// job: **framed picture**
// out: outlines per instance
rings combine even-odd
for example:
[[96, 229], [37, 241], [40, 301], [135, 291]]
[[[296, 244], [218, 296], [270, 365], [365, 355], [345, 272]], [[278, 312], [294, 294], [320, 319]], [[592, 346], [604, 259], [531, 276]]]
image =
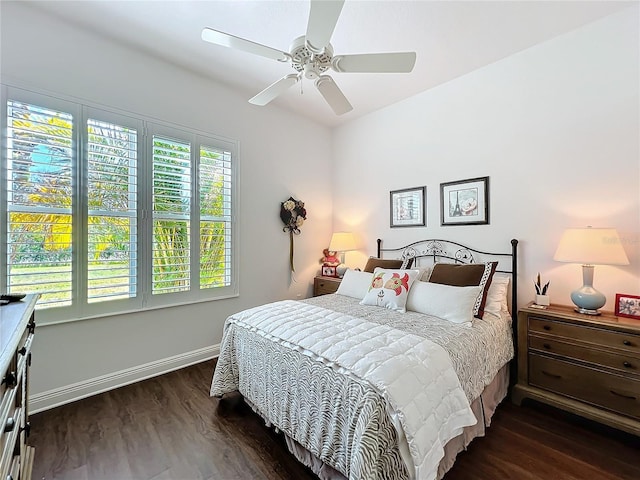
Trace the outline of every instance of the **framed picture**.
[[615, 305], [615, 314], [616, 316], [632, 318], [635, 319], [640, 320], [640, 296], [625, 294], [616, 294]]
[[396, 227], [426, 226], [426, 220], [425, 208], [426, 198], [426, 186], [393, 191], [390, 192], [390, 227]]
[[441, 211], [441, 225], [477, 225], [489, 223], [489, 177], [481, 177], [476, 178], [445, 183], [440, 183]]
[[335, 266], [331, 266], [323, 265], [322, 268], [322, 276], [335, 277], [337, 277], [337, 271]]

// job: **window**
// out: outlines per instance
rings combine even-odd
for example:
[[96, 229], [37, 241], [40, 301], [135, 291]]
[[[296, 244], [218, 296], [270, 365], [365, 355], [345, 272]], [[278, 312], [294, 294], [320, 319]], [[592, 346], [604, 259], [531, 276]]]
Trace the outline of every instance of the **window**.
[[201, 146], [200, 151], [199, 180], [200, 204], [200, 223], [199, 227], [200, 243], [200, 288], [216, 288], [231, 282], [230, 269], [226, 267], [231, 264], [231, 204], [230, 200], [232, 188], [231, 167], [231, 153], [213, 147]]
[[7, 180], [7, 281], [9, 291], [30, 292], [45, 292], [40, 304], [49, 307], [72, 305], [72, 254], [73, 216], [72, 141], [74, 117], [69, 113], [10, 100], [7, 105], [7, 153], [6, 172]]
[[87, 299], [88, 303], [126, 298], [135, 298], [137, 294], [137, 143], [138, 133], [135, 129], [89, 118], [87, 122], [87, 206], [88, 210], [87, 233]]
[[191, 195], [191, 144], [154, 135], [153, 140], [153, 260], [152, 291], [153, 295], [189, 290], [191, 277], [190, 266], [190, 223], [192, 206]]
[[6, 87], [3, 91], [3, 117], [7, 123], [2, 148], [2, 207], [0, 242], [7, 248], [0, 258], [1, 288], [10, 292], [40, 293], [39, 317], [45, 321], [59, 321], [232, 296], [237, 294], [233, 249], [234, 144], [214, 137], [149, 121]]

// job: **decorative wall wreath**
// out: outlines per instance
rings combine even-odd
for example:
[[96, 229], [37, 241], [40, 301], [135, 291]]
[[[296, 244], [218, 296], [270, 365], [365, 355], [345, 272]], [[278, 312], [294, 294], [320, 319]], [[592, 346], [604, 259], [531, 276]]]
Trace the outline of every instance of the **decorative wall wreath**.
[[306, 210], [304, 207], [304, 202], [297, 200], [290, 196], [287, 200], [281, 203], [280, 216], [281, 219], [284, 224], [283, 232], [289, 232], [290, 240], [290, 268], [293, 273], [294, 271], [294, 247], [293, 236], [301, 233], [300, 228], [306, 219]]

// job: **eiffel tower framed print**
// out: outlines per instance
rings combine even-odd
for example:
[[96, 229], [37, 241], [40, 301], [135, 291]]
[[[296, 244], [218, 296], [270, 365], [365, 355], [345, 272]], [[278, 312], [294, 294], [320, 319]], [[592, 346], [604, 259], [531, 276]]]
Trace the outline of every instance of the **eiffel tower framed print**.
[[440, 183], [441, 211], [441, 226], [456, 225], [476, 225], [489, 224], [489, 177], [480, 177], [469, 179], [444, 183]]

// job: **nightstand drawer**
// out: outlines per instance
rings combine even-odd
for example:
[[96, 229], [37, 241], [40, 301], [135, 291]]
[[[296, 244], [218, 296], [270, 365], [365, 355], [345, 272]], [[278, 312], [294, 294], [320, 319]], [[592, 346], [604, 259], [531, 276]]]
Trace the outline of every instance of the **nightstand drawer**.
[[531, 316], [528, 321], [529, 323], [528, 327], [529, 333], [540, 333], [577, 340], [600, 346], [610, 347], [640, 355], [640, 336], [636, 335], [580, 325], [565, 323], [543, 318], [536, 318]]
[[340, 285], [341, 279], [337, 278], [329, 277], [324, 277], [320, 276], [314, 278], [314, 296], [316, 296], [335, 293]]
[[623, 377], [602, 371], [534, 354], [529, 354], [529, 384], [534, 386], [576, 399], [615, 412], [640, 420], [640, 381]]
[[600, 365], [606, 367], [612, 368], [626, 373], [640, 376], [640, 357], [622, 353], [614, 353], [592, 348], [588, 348], [556, 340], [556, 339], [537, 336], [529, 336], [529, 348], [535, 351], [544, 352], [560, 356]]

